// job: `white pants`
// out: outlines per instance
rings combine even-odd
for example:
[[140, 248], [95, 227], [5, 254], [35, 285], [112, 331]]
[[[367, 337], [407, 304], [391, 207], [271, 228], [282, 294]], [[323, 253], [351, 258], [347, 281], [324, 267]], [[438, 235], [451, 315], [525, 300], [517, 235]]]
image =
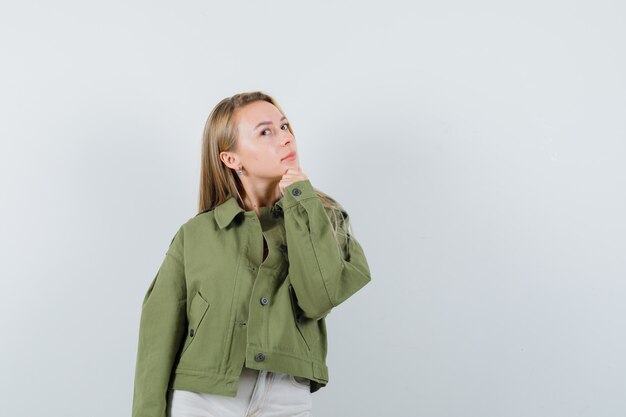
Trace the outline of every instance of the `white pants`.
[[308, 380], [279, 372], [261, 371], [243, 367], [236, 397], [179, 390], [169, 391], [167, 411], [167, 417], [311, 417], [312, 405], [312, 396]]

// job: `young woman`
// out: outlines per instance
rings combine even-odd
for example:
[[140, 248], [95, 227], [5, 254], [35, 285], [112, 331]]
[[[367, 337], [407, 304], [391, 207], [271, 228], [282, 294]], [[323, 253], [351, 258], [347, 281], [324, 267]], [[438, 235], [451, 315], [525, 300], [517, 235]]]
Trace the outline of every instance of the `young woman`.
[[293, 130], [284, 113], [273, 98], [261, 92], [248, 92], [224, 99], [210, 112], [203, 135], [199, 212], [183, 224], [174, 235], [164, 259], [143, 300], [140, 321], [132, 417], [150, 417], [311, 416], [311, 394], [328, 384], [326, 315], [370, 281], [370, 271], [362, 248], [353, 235], [346, 212], [337, 201], [315, 188], [301, 169]]

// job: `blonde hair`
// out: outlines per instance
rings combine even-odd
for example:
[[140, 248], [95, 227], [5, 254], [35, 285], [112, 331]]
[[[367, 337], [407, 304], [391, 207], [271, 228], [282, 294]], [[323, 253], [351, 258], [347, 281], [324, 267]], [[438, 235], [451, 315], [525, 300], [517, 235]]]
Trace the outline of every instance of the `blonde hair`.
[[[236, 149], [237, 143], [237, 126], [234, 119], [235, 110], [246, 105], [259, 100], [263, 100], [272, 104], [284, 115], [285, 114], [273, 97], [260, 91], [239, 93], [223, 99], [213, 108], [208, 117], [204, 128], [202, 141], [201, 164], [198, 213], [214, 208], [227, 200], [229, 194], [234, 195], [241, 207], [245, 207], [242, 196], [245, 192], [241, 183], [234, 170], [223, 164], [219, 156], [221, 152]], [[331, 197], [314, 187], [316, 193], [322, 202], [331, 221], [335, 237], [339, 226], [342, 226], [345, 233], [346, 244], [352, 232], [347, 213], [339, 203]], [[291, 122], [288, 126], [291, 133], [295, 136]]]

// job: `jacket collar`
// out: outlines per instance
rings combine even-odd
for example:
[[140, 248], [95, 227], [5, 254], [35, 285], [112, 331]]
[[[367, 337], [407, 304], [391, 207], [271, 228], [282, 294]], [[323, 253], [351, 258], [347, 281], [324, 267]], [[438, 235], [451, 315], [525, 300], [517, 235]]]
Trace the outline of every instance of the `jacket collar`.
[[[226, 201], [215, 207], [215, 218], [218, 226], [222, 229], [229, 225], [238, 214], [245, 211], [238, 203], [235, 197], [229, 193]], [[270, 210], [274, 212], [282, 213], [283, 209], [283, 197], [281, 197]]]
[[240, 207], [235, 197], [229, 194], [227, 200], [215, 208], [215, 218], [219, 227], [222, 229], [230, 224], [236, 215], [241, 212], [244, 212], [244, 209]]

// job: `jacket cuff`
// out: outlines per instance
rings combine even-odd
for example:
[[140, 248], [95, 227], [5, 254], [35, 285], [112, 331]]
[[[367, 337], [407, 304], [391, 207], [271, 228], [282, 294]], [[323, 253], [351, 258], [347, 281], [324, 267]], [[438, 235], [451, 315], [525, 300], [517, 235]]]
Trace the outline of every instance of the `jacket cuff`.
[[317, 198], [318, 196], [309, 179], [296, 181], [285, 187], [285, 191], [282, 204], [284, 210], [285, 210], [296, 205], [301, 201], [311, 198]]

